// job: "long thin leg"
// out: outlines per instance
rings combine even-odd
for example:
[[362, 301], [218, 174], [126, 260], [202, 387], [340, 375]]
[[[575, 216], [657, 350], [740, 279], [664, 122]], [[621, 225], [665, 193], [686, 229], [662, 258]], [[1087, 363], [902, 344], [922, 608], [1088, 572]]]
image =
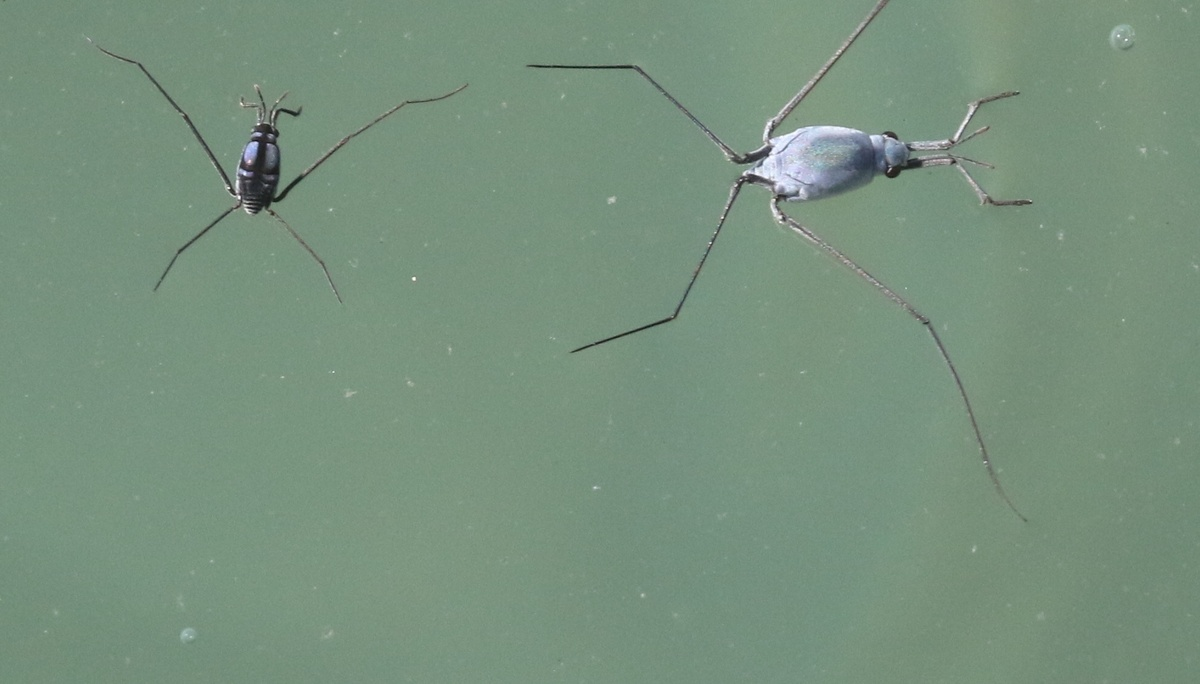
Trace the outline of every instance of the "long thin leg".
[[968, 125], [982, 105], [997, 100], [1019, 95], [1019, 91], [1007, 91], [996, 95], [978, 99], [969, 103], [966, 114], [953, 135], [946, 139], [933, 141], [917, 141], [905, 142], [906, 147], [914, 151], [941, 151], [948, 150], [973, 138], [987, 131], [990, 127], [986, 126], [979, 129], [964, 138], [963, 133]]
[[[343, 138], [303, 171], [273, 198], [272, 202], [281, 202], [291, 190], [303, 180], [319, 166], [345, 145], [352, 139], [385, 119], [407, 105], [434, 102], [446, 99], [466, 88], [468, 84], [463, 85], [445, 94], [432, 98], [404, 101], [380, 115], [357, 130]], [[280, 110], [289, 113], [293, 113], [287, 110]], [[293, 115], [298, 115], [298, 111]]]
[[1028, 199], [998, 200], [991, 197], [979, 184], [960, 161], [955, 166], [960, 171], [979, 199], [982, 205], [1007, 206], [1022, 206], [1032, 204], [1032, 200]]
[[322, 269], [333, 292], [340, 303], [344, 303], [333, 281], [324, 261], [320, 257], [303, 239], [298, 233], [292, 229], [288, 223], [271, 208], [266, 208], [267, 212], [284, 226], [296, 241], [298, 241], [318, 263]]
[[639, 66], [634, 64], [588, 65], [532, 64], [527, 64], [531, 68], [548, 69], [631, 70], [640, 75], [664, 96], [714, 143], [718, 146], [729, 161], [741, 164], [757, 159], [747, 160], [746, 156], [736, 152], [719, 138], [653, 78]]
[[920, 158], [910, 159], [909, 165], [904, 166], [905, 170], [934, 166], [953, 165], [962, 173], [965, 179], [975, 193], [981, 205], [1006, 206], [1023, 206], [1032, 204], [1032, 200], [1028, 199], [998, 200], [991, 197], [974, 178], [965, 167], [964, 162], [990, 167], [990, 165], [963, 157], [946, 154]]
[[221, 214], [214, 220], [195, 235], [177, 250], [158, 280], [153, 289], [155, 292], [157, 290], [181, 254], [196, 242], [218, 223], [228, 216], [228, 215], [242, 206], [242, 202], [240, 200]]
[[824, 64], [810, 79], [791, 100], [787, 102], [777, 115], [768, 120], [765, 126], [763, 138], [764, 146], [768, 143], [775, 130], [791, 113], [807, 95], [824, 77], [833, 66], [887, 4], [890, 0], [879, 0], [850, 35]]
[[[1032, 204], [1030, 199], [998, 200], [991, 197], [979, 184], [964, 166], [963, 161], [990, 168], [991, 165], [954, 154], [946, 154], [912, 157], [905, 166], [905, 170], [935, 166], [952, 165], [956, 166], [977, 196], [982, 205], [1009, 206], [1020, 206]], [[963, 133], [978, 110], [984, 104], [997, 100], [1018, 95], [1020, 91], [1009, 91], [996, 95], [979, 99], [968, 104], [966, 115], [952, 136], [943, 140], [906, 142], [905, 144], [911, 151], [947, 151], [989, 130], [990, 126], [984, 126], [964, 137]]]
[[731, 208], [743, 186], [749, 179], [743, 176], [738, 178], [731, 187], [729, 196], [721, 213], [715, 230], [704, 250], [702, 257], [696, 267], [677, 305], [669, 316], [650, 323], [582, 346], [572, 350], [572, 353], [600, 345], [675, 320], [679, 314], [710, 253], [719, 235]]
[[118, 55], [103, 48], [91, 39], [87, 38], [90, 43], [103, 53], [128, 64], [136, 65], [147, 77], [183, 119], [197, 140], [208, 157], [212, 165], [220, 175], [227, 191], [233, 198], [238, 197], [228, 176], [218, 162], [215, 156], [188, 115], [175, 101], [143, 65], [138, 61]]
[[542, 64], [528, 64], [527, 67], [545, 69], [621, 69], [634, 71], [645, 79], [677, 108], [715, 144], [719, 147], [728, 160], [734, 163], [741, 164], [756, 162], [771, 152], [769, 141], [774, 131], [790, 114], [825, 75], [887, 4], [890, 0], [879, 0], [863, 20], [825, 63], [791, 100], [787, 102], [777, 115], [768, 120], [765, 127], [762, 147], [757, 150], [744, 154], [736, 152], [719, 138], [663, 87], [638, 65], [632, 64], [586, 65]]
[[1023, 521], [1028, 521], [1025, 517], [1015, 506], [1007, 495], [992, 464], [974, 411], [962, 380], [945, 346], [929, 318], [916, 309], [897, 293], [845, 255], [808, 229], [783, 212], [780, 206], [781, 198], [777, 197], [772, 200], [772, 212], [777, 222], [789, 228], [837, 260], [844, 266], [869, 283], [880, 292], [902, 308], [929, 332], [941, 356], [952, 376], [965, 408], [974, 433], [984, 466], [999, 495], [1015, 514]]

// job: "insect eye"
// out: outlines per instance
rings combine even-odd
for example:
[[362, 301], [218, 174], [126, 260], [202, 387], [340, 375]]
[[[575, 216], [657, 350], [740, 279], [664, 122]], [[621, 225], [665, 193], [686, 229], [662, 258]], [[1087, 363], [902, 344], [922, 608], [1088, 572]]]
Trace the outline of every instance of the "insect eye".
[[885, 170], [884, 175], [888, 178], [895, 178], [900, 175], [900, 174], [904, 167], [898, 166], [890, 166]]
[[885, 137], [895, 140], [899, 140], [897, 134], [891, 131], [886, 131], [881, 134]]

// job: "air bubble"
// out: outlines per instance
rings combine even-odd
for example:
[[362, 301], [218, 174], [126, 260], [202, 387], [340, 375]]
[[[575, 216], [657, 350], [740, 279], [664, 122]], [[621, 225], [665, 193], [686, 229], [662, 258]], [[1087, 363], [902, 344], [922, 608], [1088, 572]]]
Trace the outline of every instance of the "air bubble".
[[1134, 46], [1135, 34], [1133, 27], [1128, 24], [1122, 24], [1113, 28], [1110, 33], [1109, 40], [1110, 44], [1114, 49], [1121, 50], [1129, 50]]
[[188, 627], [182, 630], [179, 637], [181, 642], [186, 645], [194, 642], [197, 638], [197, 632], [194, 628]]

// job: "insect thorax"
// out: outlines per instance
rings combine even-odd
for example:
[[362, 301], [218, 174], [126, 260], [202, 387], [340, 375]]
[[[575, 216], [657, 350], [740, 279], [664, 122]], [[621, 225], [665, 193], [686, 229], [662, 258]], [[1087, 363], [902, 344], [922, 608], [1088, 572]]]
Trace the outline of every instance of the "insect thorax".
[[778, 196], [789, 201], [802, 201], [819, 199], [844, 193], [869, 183], [875, 175], [886, 172], [888, 163], [883, 136], [871, 135], [855, 129], [833, 126], [811, 126], [771, 139], [772, 148], [769, 154], [746, 172], [757, 183], [767, 187]]
[[250, 215], [256, 214], [271, 204], [279, 181], [280, 167], [280, 152], [277, 142], [278, 130], [268, 123], [260, 123], [253, 128], [250, 140], [245, 147], [236, 174], [236, 192], [242, 203], [242, 208]]

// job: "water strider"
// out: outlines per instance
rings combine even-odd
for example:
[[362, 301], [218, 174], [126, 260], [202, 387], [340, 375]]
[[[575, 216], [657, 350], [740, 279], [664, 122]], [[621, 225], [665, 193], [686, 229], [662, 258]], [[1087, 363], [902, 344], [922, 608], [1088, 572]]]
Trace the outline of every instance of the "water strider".
[[[662, 94], [720, 149], [731, 163], [751, 166], [734, 181], [713, 233], [677, 305], [668, 316], [576, 348], [574, 353], [676, 320], [721, 231], [730, 210], [745, 184], [761, 185], [772, 193], [771, 210], [776, 221], [792, 230], [841, 263], [903, 309], [928, 331], [956, 386], [970, 422], [987, 474], [1003, 501], [1022, 521], [1026, 520], [1007, 495], [992, 464], [965, 386], [946, 348], [931, 321], [894, 290], [782, 210], [780, 202], [813, 200], [836, 195], [867, 185], [877, 174], [895, 179], [902, 171], [935, 166], [955, 166], [983, 205], [1015, 206], [1032, 204], [1029, 199], [997, 200], [987, 194], [964, 165], [991, 166], [950, 152], [953, 148], [989, 130], [987, 125], [964, 136], [967, 126], [983, 104], [1018, 95], [1018, 91], [1009, 91], [970, 102], [964, 118], [951, 136], [941, 140], [904, 142], [891, 132], [875, 135], [839, 126], [810, 126], [773, 138], [776, 129], [814, 88], [889, 2], [880, 0], [802, 88], [766, 123], [761, 148], [740, 154], [728, 146], [644, 70], [636, 64], [569, 65], [565, 64], [531, 64], [526, 66], [539, 69], [624, 70], [635, 72]], [[934, 152], [918, 157], [915, 152]]]
[[302, 108], [289, 109], [279, 106], [286, 96], [286, 91], [269, 108], [258, 85], [253, 85], [259, 102], [240, 101], [241, 107], [257, 110], [257, 122], [252, 130], [250, 140], [244, 148], [235, 177], [235, 183], [231, 183], [228, 176], [188, 115], [140, 62], [114, 53], [89, 40], [89, 42], [106, 55], [139, 68], [185, 121], [223, 181], [226, 190], [235, 202], [176, 251], [153, 288], [156, 292], [180, 255], [231, 213], [240, 208], [250, 215], [265, 211], [282, 224], [291, 235], [318, 262], [339, 302], [341, 297], [323, 260], [278, 213], [271, 208], [271, 204], [283, 201], [290, 191], [353, 138], [364, 132], [407, 105], [433, 102], [445, 99], [465, 89], [465, 84], [445, 94], [427, 99], [407, 100], [393, 107], [339, 141], [283, 188], [281, 192], [276, 192], [280, 177], [280, 152], [277, 141], [279, 134], [276, 121], [281, 114], [298, 117]]

